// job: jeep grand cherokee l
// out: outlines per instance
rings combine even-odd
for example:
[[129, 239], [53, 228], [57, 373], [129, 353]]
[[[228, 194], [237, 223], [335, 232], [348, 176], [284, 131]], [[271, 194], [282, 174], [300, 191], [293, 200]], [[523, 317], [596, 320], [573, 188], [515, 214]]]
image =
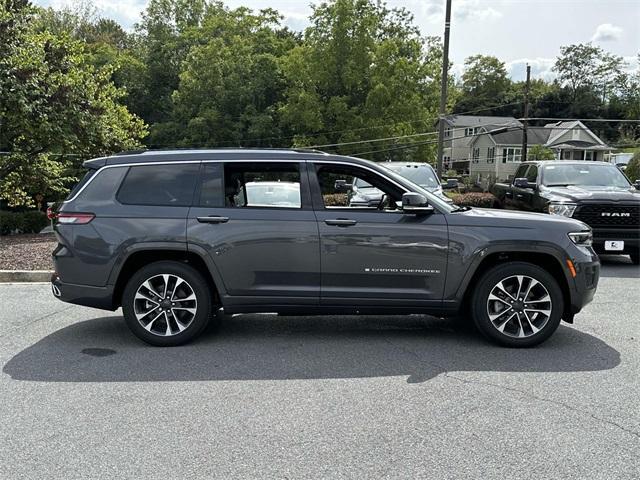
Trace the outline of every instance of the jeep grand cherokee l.
[[[151, 151], [123, 154], [86, 161], [87, 176], [53, 214], [58, 245], [52, 254], [56, 270], [51, 282], [54, 295], [66, 302], [112, 310], [122, 306], [125, 321], [136, 336], [153, 345], [174, 346], [195, 338], [220, 308], [226, 313], [275, 312], [282, 314], [396, 314], [425, 313], [441, 316], [455, 316], [468, 311], [482, 334], [499, 344], [516, 347], [534, 346], [548, 338], [563, 319], [568, 322], [594, 297], [599, 275], [599, 261], [591, 246], [591, 230], [584, 223], [561, 216], [454, 207], [396, 173], [365, 160], [310, 151], [229, 149], [225, 150]], [[362, 179], [384, 193], [376, 207], [352, 207], [344, 187]]]

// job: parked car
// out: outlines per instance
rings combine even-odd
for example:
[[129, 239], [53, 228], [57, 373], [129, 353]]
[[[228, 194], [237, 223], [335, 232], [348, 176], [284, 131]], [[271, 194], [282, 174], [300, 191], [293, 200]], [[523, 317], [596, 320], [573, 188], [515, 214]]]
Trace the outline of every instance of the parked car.
[[[584, 223], [568, 218], [454, 206], [393, 171], [365, 160], [305, 150], [228, 150], [148, 151], [94, 159], [83, 163], [90, 173], [52, 215], [58, 245], [53, 252], [52, 294], [66, 302], [113, 310], [122, 306], [125, 322], [136, 336], [153, 345], [174, 346], [195, 338], [220, 308], [226, 313], [275, 312], [281, 314], [392, 314], [427, 313], [440, 316], [456, 316], [468, 310], [481, 333], [499, 344], [523, 348], [543, 342], [556, 330], [562, 318], [568, 322], [594, 297], [599, 277], [599, 259], [591, 247], [591, 230]], [[346, 178], [360, 178], [385, 194], [377, 206], [367, 208], [328, 204], [324, 199], [345, 189]]]
[[[408, 162], [385, 162], [380, 165], [393, 171], [437, 196], [447, 203], [453, 203], [451, 199], [444, 194], [442, 185], [435, 171], [432, 166], [426, 163]], [[375, 206], [380, 202], [383, 192], [361, 179], [355, 179], [352, 186], [352, 192], [349, 199], [352, 206]]]
[[592, 228], [594, 237], [593, 245], [596, 252], [612, 254], [628, 254], [635, 265], [640, 264], [640, 181], [633, 185], [617, 167], [610, 163], [587, 161], [546, 161], [542, 162], [524, 162], [517, 170], [513, 181], [509, 184], [497, 183], [490, 190], [499, 200], [502, 207], [510, 209], [543, 212], [566, 217], [570, 217], [583, 221]]

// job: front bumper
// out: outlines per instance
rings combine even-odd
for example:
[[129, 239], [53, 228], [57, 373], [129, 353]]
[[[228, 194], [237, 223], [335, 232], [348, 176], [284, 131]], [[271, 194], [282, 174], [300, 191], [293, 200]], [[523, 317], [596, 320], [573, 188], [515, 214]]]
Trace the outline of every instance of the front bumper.
[[[610, 229], [603, 229], [593, 228], [593, 247], [596, 252], [602, 254], [627, 254], [638, 251], [640, 248], [640, 228]], [[604, 246], [606, 241], [624, 241], [624, 250], [620, 251], [606, 251]]]
[[66, 283], [62, 282], [56, 274], [53, 274], [51, 278], [52, 290], [53, 295], [60, 300], [69, 303], [96, 308], [107, 310], [115, 310], [113, 303], [113, 286], [99, 287]]
[[570, 304], [565, 309], [565, 314], [563, 318], [567, 321], [571, 322], [574, 315], [581, 311], [581, 309], [593, 300], [597, 289], [600, 275], [600, 262], [596, 253], [590, 248], [580, 248], [579, 252], [569, 259], [573, 264], [576, 275], [569, 282]]

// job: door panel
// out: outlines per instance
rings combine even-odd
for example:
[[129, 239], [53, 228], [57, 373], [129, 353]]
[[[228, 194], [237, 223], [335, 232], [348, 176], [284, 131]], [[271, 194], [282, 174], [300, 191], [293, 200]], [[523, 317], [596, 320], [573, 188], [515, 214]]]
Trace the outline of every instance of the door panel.
[[[408, 299], [422, 301], [441, 301], [446, 273], [448, 242], [447, 226], [444, 215], [434, 214], [426, 216], [406, 215], [401, 213], [342, 211], [316, 211], [321, 245], [321, 267], [322, 271], [321, 288], [322, 303], [349, 303], [354, 297], [366, 300], [360, 304], [384, 304], [393, 299]], [[347, 220], [356, 221], [353, 225], [343, 226], [332, 224], [331, 220]], [[342, 298], [347, 302], [336, 301]]]
[[[310, 204], [306, 171], [301, 177], [292, 179], [290, 170], [281, 179], [277, 178], [279, 165], [276, 160], [273, 164], [265, 163], [244, 165], [233, 161], [225, 165], [205, 165], [198, 204], [190, 209], [187, 224], [188, 245], [197, 245], [207, 251], [218, 271], [230, 302], [245, 297], [243, 303], [304, 304], [318, 304], [320, 287], [320, 263], [318, 230], [315, 216]], [[284, 169], [299, 168], [299, 163], [287, 163]], [[300, 196], [293, 189], [297, 182], [300, 186]], [[281, 206], [298, 204], [299, 208]], [[267, 206], [271, 202], [279, 207]], [[250, 206], [253, 201], [259, 206]]]
[[[427, 215], [405, 214], [395, 206], [405, 189], [375, 170], [353, 165], [335, 165], [309, 162], [309, 182], [320, 235], [321, 283], [321, 303], [339, 305], [427, 305], [441, 302], [446, 274], [448, 247], [448, 232], [445, 216], [437, 212]], [[338, 178], [354, 185], [359, 178], [374, 186], [387, 195], [386, 209], [349, 207], [336, 196], [335, 183]]]

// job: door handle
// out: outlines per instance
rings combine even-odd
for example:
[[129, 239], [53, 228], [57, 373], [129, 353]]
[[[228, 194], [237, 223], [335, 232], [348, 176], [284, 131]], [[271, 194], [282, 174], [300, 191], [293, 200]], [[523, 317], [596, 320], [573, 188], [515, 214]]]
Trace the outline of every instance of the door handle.
[[357, 221], [356, 220], [346, 219], [331, 219], [327, 220], [324, 221], [328, 225], [339, 226], [343, 227], [356, 225]]
[[219, 216], [199, 216], [198, 218], [197, 216], [197, 221], [201, 223], [225, 223], [229, 221], [229, 217]]
[[506, 197], [510, 197], [512, 196], [512, 192], [508, 191], [506, 191], [505, 194]]

